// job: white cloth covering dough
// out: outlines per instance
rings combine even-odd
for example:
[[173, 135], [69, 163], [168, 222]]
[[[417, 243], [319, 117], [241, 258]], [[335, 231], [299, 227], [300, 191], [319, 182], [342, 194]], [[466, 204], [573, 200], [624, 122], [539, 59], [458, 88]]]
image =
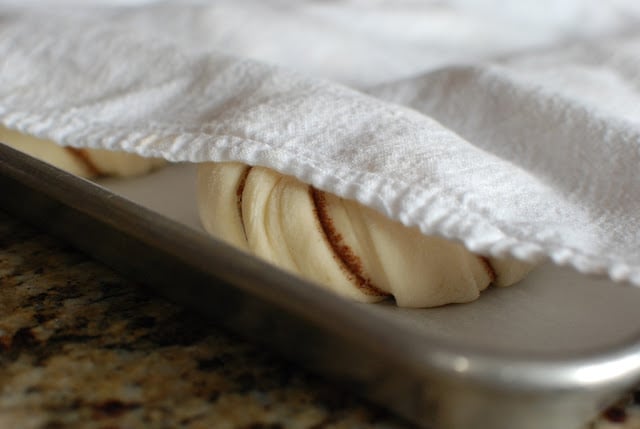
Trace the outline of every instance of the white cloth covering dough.
[[423, 233], [451, 239], [480, 254], [539, 261], [546, 258], [584, 273], [602, 274], [640, 286], [640, 120], [640, 11], [637, 1], [527, 1], [510, 8], [495, 0], [371, 2], [219, 0], [191, 5], [166, 2], [134, 8], [0, 8], [0, 125], [68, 146], [123, 151], [180, 162], [238, 162], [270, 168], [335, 195], [358, 202]]
[[198, 168], [198, 195], [200, 215], [204, 228], [215, 236], [291, 272], [298, 274], [346, 297], [365, 302], [375, 302], [393, 296], [400, 307], [426, 307], [474, 301], [488, 285], [509, 286], [524, 277], [533, 265], [510, 259], [485, 258], [472, 253], [460, 244], [441, 238], [421, 234], [418, 228], [409, 228], [359, 203], [320, 191], [293, 178], [263, 167], [252, 167], [239, 163], [203, 163]]
[[90, 178], [100, 176], [131, 176], [144, 174], [164, 164], [163, 159], [153, 158], [147, 158], [126, 152], [97, 149], [64, 147], [51, 141], [41, 139], [0, 126], [0, 141], [14, 148], [66, 171], [81, 177]]

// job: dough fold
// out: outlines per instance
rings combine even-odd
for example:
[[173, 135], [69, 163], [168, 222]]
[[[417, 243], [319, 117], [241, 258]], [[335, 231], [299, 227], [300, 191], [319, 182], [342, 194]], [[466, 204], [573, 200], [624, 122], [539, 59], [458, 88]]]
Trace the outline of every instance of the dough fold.
[[374, 302], [393, 297], [398, 305], [404, 307], [429, 307], [474, 301], [489, 285], [508, 286], [521, 280], [532, 268], [530, 264], [511, 259], [487, 258], [472, 253], [460, 244], [438, 237], [424, 235], [416, 228], [410, 228], [391, 220], [374, 210], [353, 201], [320, 191], [293, 178], [262, 167], [232, 163], [203, 163], [198, 166], [198, 195], [200, 218], [205, 229], [214, 236], [346, 297], [364, 302]]
[[132, 176], [144, 174], [164, 164], [164, 160], [153, 158], [146, 158], [131, 153], [94, 149], [83, 149], [61, 146], [51, 141], [37, 138], [0, 126], [0, 141], [18, 150], [80, 177], [91, 178], [101, 176]]

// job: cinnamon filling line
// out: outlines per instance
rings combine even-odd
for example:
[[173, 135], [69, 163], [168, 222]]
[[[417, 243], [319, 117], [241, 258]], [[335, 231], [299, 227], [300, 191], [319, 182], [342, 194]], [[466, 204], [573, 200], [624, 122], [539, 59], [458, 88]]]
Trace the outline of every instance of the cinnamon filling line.
[[483, 266], [488, 274], [490, 279], [490, 283], [492, 283], [496, 280], [497, 276], [497, 274], [495, 271], [488, 258], [483, 256], [478, 256]]
[[245, 227], [243, 216], [242, 206], [243, 194], [245, 186], [247, 179], [252, 167], [249, 166], [244, 169], [236, 189], [236, 204], [238, 213], [242, 227], [245, 240], [248, 240]]
[[344, 244], [341, 234], [337, 232], [332, 219], [328, 213], [326, 198], [323, 192], [316, 189], [310, 186], [309, 191], [313, 203], [316, 216], [325, 237], [341, 267], [345, 270], [356, 286], [368, 295], [379, 296], [392, 296], [390, 294], [373, 285], [371, 280], [365, 276], [361, 260], [348, 245]]
[[100, 176], [104, 174], [95, 164], [91, 159], [88, 153], [85, 149], [76, 148], [72, 147], [64, 147], [68, 152], [83, 165], [92, 176]]

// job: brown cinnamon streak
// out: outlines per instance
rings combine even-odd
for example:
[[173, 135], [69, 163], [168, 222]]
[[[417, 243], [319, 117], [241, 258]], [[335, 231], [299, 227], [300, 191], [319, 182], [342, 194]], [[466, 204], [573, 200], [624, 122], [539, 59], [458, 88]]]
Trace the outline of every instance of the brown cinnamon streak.
[[338, 261], [340, 265], [354, 282], [356, 286], [366, 294], [374, 296], [391, 296], [390, 294], [373, 285], [371, 280], [365, 276], [361, 260], [348, 245], [344, 244], [342, 236], [337, 231], [332, 220], [327, 211], [327, 205], [325, 193], [309, 186], [310, 195], [313, 202], [316, 216], [327, 241], [333, 251], [334, 256]]
[[64, 148], [75, 158], [83, 164], [88, 171], [91, 176], [100, 176], [104, 174], [95, 164], [91, 159], [88, 153], [85, 149], [69, 147]]
[[247, 239], [243, 216], [242, 205], [243, 194], [247, 178], [252, 168], [249, 166], [244, 169], [236, 190], [236, 202], [237, 208], [245, 239]]
[[478, 257], [479, 259], [488, 274], [490, 279], [490, 283], [492, 283], [496, 280], [497, 276], [495, 270], [487, 257], [479, 256]]

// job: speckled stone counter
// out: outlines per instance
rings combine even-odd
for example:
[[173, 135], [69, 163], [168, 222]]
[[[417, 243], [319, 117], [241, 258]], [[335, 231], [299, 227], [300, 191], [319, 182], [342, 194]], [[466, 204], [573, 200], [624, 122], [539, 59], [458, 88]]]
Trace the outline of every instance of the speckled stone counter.
[[[0, 212], [0, 428], [102, 428], [278, 428], [410, 428], [407, 424], [372, 406], [343, 393], [334, 386], [284, 362], [265, 351], [225, 332], [187, 311], [160, 298], [147, 295], [133, 284], [54, 239]], [[640, 428], [639, 393], [607, 411], [591, 428]]]

